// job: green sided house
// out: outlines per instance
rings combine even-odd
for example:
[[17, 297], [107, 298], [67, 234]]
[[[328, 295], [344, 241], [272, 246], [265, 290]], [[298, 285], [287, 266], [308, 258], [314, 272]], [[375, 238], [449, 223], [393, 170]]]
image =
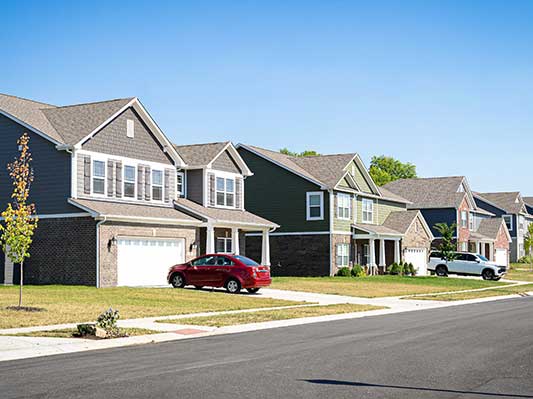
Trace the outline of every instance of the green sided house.
[[[271, 273], [275, 276], [323, 276], [334, 275], [340, 267], [350, 267], [357, 263], [366, 267], [373, 273], [384, 272], [386, 266], [401, 260], [412, 262], [421, 274], [427, 274], [427, 257], [433, 235], [419, 210], [407, 211], [408, 200], [376, 186], [357, 153], [298, 157], [288, 156], [278, 152], [239, 143], [237, 149], [244, 162], [254, 171], [254, 175], [247, 177], [244, 194], [246, 209], [281, 226], [270, 234]], [[246, 236], [246, 255], [253, 257], [261, 252], [261, 235], [251, 233]]]

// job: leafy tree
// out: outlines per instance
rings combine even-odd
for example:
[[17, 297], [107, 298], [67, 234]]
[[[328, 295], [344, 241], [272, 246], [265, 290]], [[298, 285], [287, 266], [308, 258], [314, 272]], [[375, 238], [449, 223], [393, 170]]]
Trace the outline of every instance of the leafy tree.
[[448, 261], [452, 261], [457, 258], [456, 249], [457, 249], [453, 239], [456, 229], [456, 224], [454, 223], [450, 225], [446, 223], [438, 223], [433, 226], [441, 235], [443, 241], [439, 244], [437, 248], [441, 254], [443, 259]]
[[416, 166], [410, 163], [403, 163], [395, 159], [395, 158], [382, 155], [383, 156], [373, 156], [371, 162], [369, 172], [376, 185], [381, 186], [393, 181], [404, 178], [417, 178], [416, 170]]
[[313, 150], [306, 150], [300, 153], [295, 152], [291, 151], [287, 148], [283, 148], [278, 151], [281, 153], [287, 155], [296, 157], [300, 157], [315, 156], [320, 155], [319, 153]]
[[20, 264], [19, 309], [22, 305], [23, 267], [25, 258], [30, 257], [29, 250], [38, 221], [35, 215], [35, 204], [27, 204], [31, 184], [34, 178], [31, 163], [32, 159], [29, 149], [29, 136], [25, 132], [17, 141], [20, 154], [12, 163], [8, 164], [7, 169], [13, 181], [12, 203], [8, 203], [6, 210], [0, 214], [4, 219], [4, 224], [0, 226], [0, 241], [3, 250], [14, 264]]
[[525, 237], [524, 238], [524, 247], [527, 255], [528, 255], [530, 266], [530, 270], [533, 271], [533, 223], [528, 225], [528, 231]]

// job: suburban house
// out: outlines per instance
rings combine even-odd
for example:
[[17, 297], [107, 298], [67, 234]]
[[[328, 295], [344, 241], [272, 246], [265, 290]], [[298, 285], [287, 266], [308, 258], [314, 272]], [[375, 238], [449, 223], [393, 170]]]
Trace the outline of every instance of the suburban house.
[[[371, 272], [383, 271], [386, 266], [403, 259], [413, 263], [423, 275], [426, 271], [427, 255], [433, 236], [420, 211], [407, 211], [408, 200], [376, 186], [358, 155], [354, 153], [303, 157], [288, 156], [278, 152], [248, 145], [238, 144], [237, 148], [242, 158], [254, 171], [254, 175], [247, 178], [245, 193], [246, 208], [255, 213], [282, 226], [270, 235], [272, 275], [309, 276], [323, 276], [334, 275], [339, 268], [359, 264], [369, 267]], [[261, 248], [261, 237], [256, 233], [248, 233], [246, 240], [246, 250], [248, 254], [258, 254]]]
[[474, 197], [478, 207], [486, 210], [504, 219], [512, 239], [510, 251], [510, 256], [511, 262], [515, 262], [525, 255], [524, 238], [528, 231], [528, 226], [533, 220], [533, 214], [529, 213], [528, 206], [521, 196], [519, 192], [498, 192], [496, 193], [474, 193]]
[[411, 201], [407, 206], [408, 209], [420, 210], [432, 230], [435, 239], [434, 246], [438, 244], [441, 236], [434, 226], [438, 223], [456, 224], [456, 233], [454, 237], [457, 243], [457, 250], [475, 252], [503, 265], [508, 265], [510, 243], [511, 238], [502, 218], [479, 205], [464, 176], [445, 177], [402, 179], [386, 184], [384, 188]]
[[[137, 98], [130, 98], [66, 106], [56, 106], [7, 95], [0, 95], [0, 202], [3, 208], [10, 199], [12, 183], [4, 166], [18, 156], [16, 140], [25, 132], [29, 134], [35, 179], [32, 185], [30, 201], [35, 202], [39, 220], [31, 250], [31, 256], [25, 264], [24, 280], [32, 284], [78, 284], [102, 287], [121, 285], [164, 285], [169, 267], [203, 254], [217, 251], [239, 253], [245, 249], [245, 232], [259, 232], [262, 238], [262, 250], [258, 254], [264, 264], [269, 264], [269, 231], [276, 228], [276, 224], [246, 211], [244, 207], [244, 180], [253, 174], [230, 142], [190, 146], [177, 146], [171, 143]], [[0, 256], [0, 284], [19, 281], [19, 271], [6, 256]]]
[[522, 197], [523, 200], [526, 206], [526, 207], [528, 214], [529, 214], [533, 215], [533, 197]]

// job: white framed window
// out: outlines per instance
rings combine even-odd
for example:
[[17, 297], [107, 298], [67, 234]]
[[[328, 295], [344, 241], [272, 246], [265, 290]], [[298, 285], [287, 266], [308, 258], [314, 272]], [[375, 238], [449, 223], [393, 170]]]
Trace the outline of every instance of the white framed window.
[[470, 213], [469, 216], [469, 229], [470, 231], [474, 231], [475, 229], [475, 221], [473, 213]]
[[183, 172], [177, 172], [176, 179], [176, 192], [178, 197], [184, 197], [185, 195], [185, 176]]
[[468, 251], [468, 242], [461, 242], [460, 245], [460, 250], [462, 251], [466, 251], [464, 252]]
[[135, 123], [134, 125], [134, 120], [130, 119], [127, 119], [127, 137], [130, 138], [134, 138], [134, 129]]
[[512, 215], [503, 215], [503, 218], [506, 224], [509, 231], [513, 231], [513, 220]]
[[219, 253], [232, 253], [232, 238], [230, 237], [217, 237], [216, 242], [216, 252]]
[[93, 160], [93, 164], [92, 187], [92, 194], [105, 195], [106, 168], [106, 164], [105, 161], [97, 160]]
[[362, 201], [362, 222], [365, 223], [372, 223], [373, 221], [373, 207], [374, 203], [372, 199], [363, 198]]
[[466, 210], [462, 210], [460, 214], [460, 220], [461, 228], [467, 228], [468, 226], [468, 214]]
[[346, 243], [337, 244], [337, 246], [336, 263], [338, 267], [345, 267], [349, 265], [349, 255], [350, 245]]
[[125, 165], [123, 171], [123, 193], [124, 197], [129, 198], [135, 198], [136, 194], [136, 167], [129, 165]]
[[349, 220], [351, 216], [351, 196], [348, 194], [342, 193], [338, 193], [337, 196], [337, 217], [340, 219], [345, 219]]
[[324, 201], [323, 192], [306, 192], [306, 220], [310, 221], [317, 220], [324, 220]]
[[235, 180], [232, 178], [216, 177], [216, 205], [224, 207], [234, 207], [235, 201]]
[[523, 231], [524, 230], [525, 218], [522, 216], [518, 216], [518, 222], [520, 231]]
[[152, 199], [156, 201], [162, 201], [163, 199], [163, 171], [159, 170], [152, 170]]

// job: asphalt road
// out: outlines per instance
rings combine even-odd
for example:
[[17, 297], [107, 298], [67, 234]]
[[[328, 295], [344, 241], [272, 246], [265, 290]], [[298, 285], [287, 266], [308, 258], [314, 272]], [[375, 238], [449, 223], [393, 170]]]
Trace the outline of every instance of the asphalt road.
[[438, 309], [260, 331], [255, 332], [48, 357], [0, 363], [0, 398], [155, 398], [458, 398], [533, 398], [533, 297]]

